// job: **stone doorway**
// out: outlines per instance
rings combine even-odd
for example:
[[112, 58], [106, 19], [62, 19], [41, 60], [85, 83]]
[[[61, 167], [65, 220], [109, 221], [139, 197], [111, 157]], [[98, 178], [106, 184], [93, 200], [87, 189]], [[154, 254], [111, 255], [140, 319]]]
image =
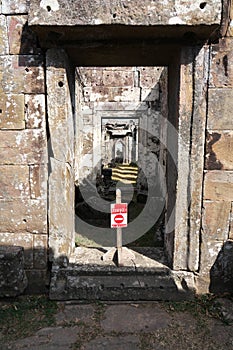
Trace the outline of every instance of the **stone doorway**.
[[[27, 250], [25, 268], [33, 286], [35, 276], [44, 283], [51, 266], [47, 259], [47, 248], [50, 248], [50, 260], [55, 266], [67, 268], [75, 253], [75, 185], [83, 171], [82, 166], [77, 165], [77, 159], [82, 163], [82, 156], [77, 158], [77, 152], [81, 152], [85, 144], [87, 157], [85, 161], [87, 171], [91, 162], [107, 172], [108, 157], [130, 165], [132, 135], [116, 136], [121, 126], [117, 119], [128, 117], [115, 114], [123, 110], [131, 120], [136, 120], [134, 111], [140, 112], [140, 106], [126, 106], [116, 109], [100, 107], [99, 103], [106, 105], [107, 101], [95, 101], [105, 95], [96, 83], [96, 91], [87, 87], [78, 74], [77, 67], [105, 68], [104, 79], [110, 84], [111, 70], [115, 67], [136, 67], [135, 74], [139, 67], [168, 67], [168, 104], [166, 142], [167, 153], [165, 161], [166, 170], [166, 206], [164, 244], [169, 265], [173, 271], [183, 271], [195, 274], [198, 288], [214, 290], [220, 274], [218, 262], [228, 261], [227, 247], [232, 235], [229, 214], [232, 210], [232, 199], [230, 195], [232, 165], [229, 159], [232, 126], [230, 120], [232, 82], [230, 71], [232, 61], [231, 45], [232, 29], [230, 25], [232, 17], [230, 1], [215, 0], [203, 3], [174, 1], [166, 2], [154, 6], [154, 1], [137, 2], [136, 9], [133, 1], [120, 0], [116, 3], [94, 1], [35, 0], [26, 2], [21, 6], [3, 0], [1, 8], [3, 37], [1, 61], [3, 76], [3, 97], [1, 109], [2, 125], [3, 171], [7, 176], [7, 181], [3, 183], [2, 201], [4, 213], [3, 227], [1, 235], [5, 244], [19, 244]], [[94, 104], [95, 112], [91, 115], [86, 108], [85, 131], [94, 120], [97, 129], [101, 130], [104, 118], [113, 119], [115, 131], [109, 136], [112, 143], [112, 158], [107, 151], [102, 153], [101, 133], [90, 133], [90, 140], [79, 145], [77, 141], [81, 139], [82, 105], [81, 98], [83, 89], [88, 102]], [[129, 96], [129, 92], [112, 86], [112, 96], [108, 103], [128, 104], [121, 99]], [[119, 178], [125, 171], [124, 165], [109, 169], [114, 173], [112, 180]], [[49, 154], [49, 185], [47, 188], [47, 149]], [[125, 72], [126, 81], [132, 77], [132, 71]], [[92, 143], [97, 152], [89, 152], [88, 146]], [[76, 267], [86, 261], [79, 256]], [[142, 164], [149, 164], [147, 156], [142, 158]], [[7, 147], [12, 147], [12, 154], [6, 154]], [[18, 208], [10, 215], [13, 204]], [[65, 278], [70, 278], [66, 269]], [[138, 133], [138, 139], [145, 137]], [[48, 136], [48, 149], [45, 135]], [[106, 162], [100, 160], [104, 155]], [[156, 144], [156, 138], [150, 141]]]
[[102, 146], [101, 144], [102, 152], [102, 163], [103, 167], [107, 167], [109, 163], [113, 162], [118, 163], [124, 163], [129, 164], [132, 162], [136, 163], [138, 159], [137, 157], [138, 151], [138, 147], [137, 143], [138, 137], [138, 123], [137, 119], [119, 118], [112, 119], [102, 118]]
[[[92, 247], [99, 246], [115, 246], [114, 232], [110, 228], [110, 204], [115, 202], [116, 188], [121, 188], [123, 200], [129, 204], [129, 228], [125, 232], [123, 239], [124, 245], [134, 242], [133, 246], [161, 247], [160, 253], [164, 246], [165, 203], [166, 181], [166, 125], [168, 109], [167, 96], [167, 67], [133, 67], [127, 66], [107, 67], [80, 67], [76, 69], [77, 83], [82, 82], [80, 95], [81, 107], [79, 117], [79, 129], [76, 136], [77, 148], [75, 167], [76, 173], [75, 181], [76, 185], [75, 213], [76, 217], [76, 245]], [[144, 210], [147, 215], [143, 214], [140, 220], [140, 213]], [[136, 218], [138, 223], [134, 224]]]
[[[179, 50], [176, 57], [168, 66], [167, 103], [168, 115], [167, 122], [168, 128], [162, 135], [166, 140], [166, 156], [163, 165], [170, 170], [166, 174], [166, 206], [164, 244], [166, 257], [169, 265], [174, 270], [186, 271], [186, 276], [190, 276], [189, 271], [198, 271], [199, 259], [200, 227], [202, 185], [203, 163], [203, 151], [205, 135], [205, 120], [206, 106], [205, 91], [208, 77], [204, 74], [204, 65], [208, 55], [208, 47], [198, 47], [194, 48], [184, 47]], [[73, 159], [83, 160], [79, 152], [83, 150], [83, 145], [78, 145], [83, 135], [82, 121], [86, 123], [86, 130], [90, 130], [92, 123], [98, 131], [92, 141], [95, 152], [86, 152], [84, 164], [84, 169], [87, 164], [93, 163], [101, 171], [101, 126], [103, 118], [112, 119], [115, 112], [116, 120], [119, 116], [119, 110], [114, 110], [109, 101], [85, 101], [96, 109], [94, 114], [87, 105], [82, 111], [83, 83], [76, 69], [73, 69], [66, 54], [63, 50], [52, 49], [47, 52], [47, 69], [48, 111], [52, 152], [51, 157], [51, 172], [49, 181], [50, 191], [50, 201], [49, 217], [50, 231], [49, 242], [51, 253], [51, 258], [55, 263], [55, 272], [57, 263], [66, 268], [69, 259], [76, 265], [81, 266], [88, 258], [87, 254], [83, 260], [80, 255], [73, 255], [75, 247], [75, 211], [74, 207], [75, 197], [74, 184], [80, 177], [81, 166]], [[117, 105], [121, 107], [120, 112], [124, 111], [128, 117], [135, 117], [135, 111], [142, 114], [143, 108], [142, 100], [138, 106], [128, 103], [116, 101]], [[200, 93], [193, 95], [194, 84], [200, 87]], [[93, 98], [90, 89], [83, 95]], [[92, 170], [84, 178], [92, 179]], [[100, 246], [107, 246], [106, 241], [100, 241]], [[147, 163], [147, 158], [143, 157], [142, 162]], [[62, 193], [61, 199], [57, 195], [58, 191]], [[101, 227], [100, 236], [104, 237], [103, 232]], [[109, 235], [112, 242], [116, 239]], [[145, 136], [142, 131], [141, 139]], [[66, 274], [68, 270], [60, 273]], [[90, 134], [87, 139], [92, 139]], [[54, 105], [54, 101], [60, 102]]]

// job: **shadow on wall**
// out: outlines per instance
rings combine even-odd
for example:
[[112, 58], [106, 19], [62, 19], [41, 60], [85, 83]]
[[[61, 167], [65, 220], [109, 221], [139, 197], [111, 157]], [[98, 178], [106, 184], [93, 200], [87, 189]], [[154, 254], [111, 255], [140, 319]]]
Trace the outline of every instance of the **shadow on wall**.
[[221, 134], [220, 134], [216, 132], [211, 133], [207, 132], [207, 144], [206, 155], [207, 153], [206, 162], [206, 169], [211, 170], [219, 170], [223, 169], [223, 164], [217, 158], [216, 154], [213, 149], [214, 148], [214, 144], [218, 142], [221, 138]]
[[224, 243], [222, 248], [217, 257], [217, 258], [210, 271], [210, 282], [209, 291], [216, 294], [221, 293], [233, 293], [233, 241], [229, 240]]

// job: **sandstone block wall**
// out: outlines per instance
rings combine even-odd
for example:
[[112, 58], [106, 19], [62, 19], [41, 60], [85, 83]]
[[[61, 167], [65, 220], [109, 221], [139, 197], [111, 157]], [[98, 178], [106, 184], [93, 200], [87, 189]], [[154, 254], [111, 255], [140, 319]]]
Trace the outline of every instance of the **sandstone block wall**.
[[233, 189], [233, 133], [232, 100], [233, 76], [232, 72], [233, 62], [233, 42], [231, 26], [228, 33], [229, 36], [220, 40], [218, 44], [212, 45], [210, 61], [210, 72], [208, 96], [207, 130], [204, 181], [203, 206], [202, 229], [201, 239], [202, 239], [201, 251], [200, 272], [203, 277], [210, 278], [210, 286], [212, 291], [227, 290], [232, 283], [233, 275], [229, 268], [232, 263], [233, 254], [232, 245], [232, 211]]
[[0, 297], [14, 297], [18, 295], [22, 294], [27, 286], [27, 279], [26, 274], [24, 268], [24, 256], [22, 247], [12, 246], [0, 246]]
[[46, 282], [47, 270], [47, 247], [48, 243], [47, 228], [47, 147], [45, 117], [46, 113], [45, 106], [44, 57], [37, 43], [37, 38], [27, 26], [27, 13], [29, 2], [20, 0], [13, 1], [3, 0], [0, 6], [0, 130], [0, 172], [0, 245], [22, 246], [25, 250], [25, 260], [24, 264], [29, 282], [29, 289], [32, 289], [34, 284], [38, 286], [38, 291], [43, 290]]

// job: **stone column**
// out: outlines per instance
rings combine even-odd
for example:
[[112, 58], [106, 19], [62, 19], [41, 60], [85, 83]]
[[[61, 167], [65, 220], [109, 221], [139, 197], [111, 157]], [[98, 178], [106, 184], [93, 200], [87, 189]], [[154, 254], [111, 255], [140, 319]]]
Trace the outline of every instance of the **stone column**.
[[74, 72], [68, 58], [63, 50], [51, 49], [47, 51], [46, 63], [47, 75], [46, 73], [47, 93], [48, 119], [50, 136], [49, 145], [49, 160], [50, 164], [49, 185], [49, 239], [50, 259], [58, 261], [62, 264], [66, 264], [75, 246], [74, 211], [74, 117], [73, 113], [74, 105]]
[[166, 245], [173, 268], [179, 270], [186, 270], [197, 271], [199, 267], [199, 246], [201, 223], [201, 210], [204, 151], [206, 114], [206, 94], [208, 74], [208, 64], [209, 58], [208, 51], [208, 47], [191, 47], [182, 49], [180, 59], [170, 69], [169, 79], [170, 113], [168, 127], [168, 160], [167, 173], [168, 203]]

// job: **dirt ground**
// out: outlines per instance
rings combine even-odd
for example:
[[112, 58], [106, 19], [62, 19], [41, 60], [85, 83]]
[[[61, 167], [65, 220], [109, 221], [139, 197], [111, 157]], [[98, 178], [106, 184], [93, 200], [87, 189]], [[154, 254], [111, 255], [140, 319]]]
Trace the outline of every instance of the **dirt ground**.
[[83, 304], [72, 302], [57, 302], [48, 300], [47, 296], [27, 297], [21, 297], [16, 300], [0, 300], [0, 350], [10, 350], [64, 350], [68, 349], [95, 350], [182, 350], [192, 349], [199, 350], [233, 350], [233, 298], [229, 296], [219, 297], [207, 295], [197, 298], [193, 301], [174, 302], [132, 303], [113, 303], [95, 302], [88, 304]]

